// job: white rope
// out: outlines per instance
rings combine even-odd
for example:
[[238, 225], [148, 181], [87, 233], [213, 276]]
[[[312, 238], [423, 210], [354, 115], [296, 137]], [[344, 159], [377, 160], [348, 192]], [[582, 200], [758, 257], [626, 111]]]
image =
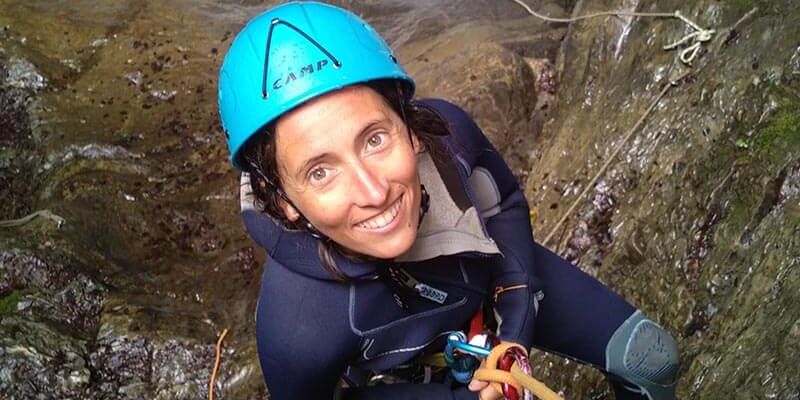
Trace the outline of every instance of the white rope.
[[589, 191], [609, 167], [626, 144], [638, 130], [638, 129], [646, 119], [654, 110], [657, 105], [670, 89], [678, 85], [692, 70], [688, 69], [670, 80], [652, 102], [645, 112], [628, 132], [603, 165], [575, 199], [567, 211], [562, 216], [551, 231], [540, 244], [546, 246], [553, 237]]
[[549, 22], [564, 23], [568, 23], [586, 19], [604, 16], [624, 16], [643, 17], [666, 18], [676, 18], [681, 20], [695, 30], [677, 41], [662, 48], [665, 50], [671, 50], [688, 43], [693, 42], [688, 47], [682, 50], [679, 54], [679, 59], [684, 63], [690, 66], [693, 61], [699, 52], [703, 43], [709, 41], [713, 36], [716, 30], [705, 29], [684, 16], [678, 11], [671, 13], [655, 13], [633, 12], [620, 10], [600, 12], [569, 18], [556, 18], [547, 16], [536, 12], [521, 0], [511, 0], [524, 8], [527, 12], [536, 17]]
[[27, 224], [37, 217], [39, 217], [51, 220], [56, 223], [59, 228], [64, 224], [66, 220], [64, 218], [57, 215], [46, 209], [38, 210], [30, 214], [18, 219], [4, 220], [0, 220], [0, 228], [6, 228], [15, 227]]

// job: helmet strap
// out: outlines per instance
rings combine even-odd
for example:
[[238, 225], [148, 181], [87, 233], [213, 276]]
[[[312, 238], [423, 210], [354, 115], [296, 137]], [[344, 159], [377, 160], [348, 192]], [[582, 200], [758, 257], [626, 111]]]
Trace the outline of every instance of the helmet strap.
[[401, 82], [399, 80], [395, 80], [395, 86], [396, 92], [399, 103], [399, 105], [401, 116], [403, 122], [406, 126], [409, 139], [413, 144], [412, 133], [406, 113], [405, 108], [404, 94], [401, 86]]
[[305, 227], [309, 234], [313, 237], [317, 239], [323, 239], [323, 234], [320, 232], [306, 219]]
[[305, 222], [300, 224], [311, 236], [317, 239], [329, 239], [321, 233], [303, 214], [300, 210], [288, 197], [281, 188], [276, 188], [279, 195], [286, 202], [298, 212], [300, 218]]
[[421, 191], [420, 214], [418, 224], [418, 230], [422, 222], [423, 218], [427, 212], [429, 208], [430, 204], [430, 197], [424, 185], [422, 184], [420, 185]]

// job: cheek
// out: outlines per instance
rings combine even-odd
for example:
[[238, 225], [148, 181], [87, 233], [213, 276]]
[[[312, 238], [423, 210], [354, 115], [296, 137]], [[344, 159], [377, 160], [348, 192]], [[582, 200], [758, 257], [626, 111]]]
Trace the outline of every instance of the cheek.
[[391, 175], [394, 180], [409, 183], [415, 182], [417, 179], [417, 167], [416, 154], [412, 152], [398, 152], [399, 154], [390, 161], [386, 170], [391, 171]]
[[402, 171], [402, 179], [408, 184], [413, 186], [419, 184], [419, 177], [415, 158], [411, 158], [402, 168], [398, 168], [399, 171]]
[[315, 197], [314, 199], [308, 199], [304, 208], [308, 210], [306, 217], [319, 229], [335, 229], [346, 223], [349, 205], [348, 196], [335, 193]]

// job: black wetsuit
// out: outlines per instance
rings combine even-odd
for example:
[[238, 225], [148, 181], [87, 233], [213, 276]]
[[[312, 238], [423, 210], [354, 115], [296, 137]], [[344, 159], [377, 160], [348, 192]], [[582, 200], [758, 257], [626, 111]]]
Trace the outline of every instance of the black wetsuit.
[[[603, 368], [607, 342], [615, 331], [636, 309], [589, 275], [533, 241], [527, 204], [512, 172], [469, 116], [458, 107], [440, 100], [427, 100], [422, 104], [435, 110], [449, 125], [452, 135], [441, 139], [446, 156], [435, 160], [438, 173], [458, 210], [466, 213], [472, 207], [479, 213], [481, 234], [474, 238], [477, 244], [495, 245], [500, 254], [480, 248], [448, 254], [449, 243], [442, 242], [442, 250], [433, 257], [409, 262], [357, 263], [340, 256], [336, 263], [351, 280], [345, 284], [335, 281], [320, 265], [317, 240], [307, 233], [286, 230], [264, 215], [245, 206], [243, 220], [252, 238], [268, 251], [256, 316], [258, 352], [271, 399], [331, 399], [344, 376], [355, 376], [357, 371], [383, 371], [408, 362], [423, 352], [442, 351], [446, 333], [464, 329], [483, 302], [499, 317], [499, 338], [554, 352]], [[431, 383], [427, 384], [399, 384], [353, 388], [342, 391], [342, 398], [377, 399], [475, 399], [478, 395], [455, 383]], [[397, 287], [380, 272], [389, 267], [401, 268], [415, 279], [447, 294], [441, 303]], [[498, 201], [486, 200], [486, 187], [479, 193], [472, 185], [476, 171], [491, 177]], [[502, 291], [495, 299], [496, 289], [525, 285], [522, 289]], [[630, 393], [624, 398], [644, 398]], [[431, 194], [432, 203], [440, 200]]]

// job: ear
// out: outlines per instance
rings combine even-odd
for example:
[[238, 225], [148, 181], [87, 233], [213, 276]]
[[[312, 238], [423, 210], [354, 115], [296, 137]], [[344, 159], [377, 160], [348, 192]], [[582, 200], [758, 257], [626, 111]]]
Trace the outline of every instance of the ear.
[[285, 215], [290, 222], [295, 222], [300, 218], [300, 214], [295, 207], [285, 200], [279, 200], [281, 209], [282, 208]]
[[423, 151], [421, 142], [419, 140], [416, 133], [412, 130], [411, 131], [411, 136], [412, 148], [414, 149], [415, 153], [415, 154], [419, 154]]

